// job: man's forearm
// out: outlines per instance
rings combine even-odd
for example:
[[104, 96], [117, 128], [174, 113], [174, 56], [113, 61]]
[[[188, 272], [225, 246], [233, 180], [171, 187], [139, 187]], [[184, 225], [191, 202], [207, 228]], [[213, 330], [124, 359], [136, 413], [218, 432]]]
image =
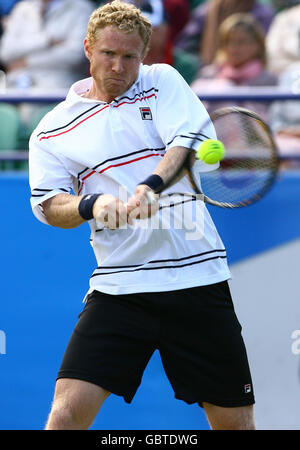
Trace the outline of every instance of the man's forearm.
[[70, 194], [59, 194], [47, 200], [43, 204], [44, 213], [46, 217], [49, 224], [56, 227], [65, 228], [74, 228], [82, 224], [85, 220], [79, 215], [78, 208], [79, 203], [82, 197], [78, 197]]
[[119, 227], [126, 223], [129, 212], [123, 202], [119, 199], [109, 194], [102, 194], [97, 195], [93, 202], [84, 206], [89, 208], [87, 209], [81, 209], [79, 213], [79, 205], [83, 197], [66, 194], [60, 194], [42, 203], [43, 205], [45, 215], [49, 224], [56, 227], [65, 228], [74, 228], [80, 225], [87, 220], [94, 218], [99, 223], [111, 229], [114, 229]]
[[182, 165], [189, 151], [187, 148], [179, 146], [170, 149], [164, 156], [162, 160], [157, 167], [153, 173], [160, 176], [165, 184], [168, 184], [169, 180], [173, 178], [175, 174], [182, 175], [178, 173], [178, 172]]

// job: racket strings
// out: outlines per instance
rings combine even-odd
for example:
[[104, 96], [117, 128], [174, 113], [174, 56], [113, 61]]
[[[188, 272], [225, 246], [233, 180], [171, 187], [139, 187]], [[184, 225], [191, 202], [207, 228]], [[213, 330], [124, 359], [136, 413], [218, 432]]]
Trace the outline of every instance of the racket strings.
[[248, 204], [260, 198], [271, 183], [277, 168], [277, 156], [271, 136], [263, 123], [250, 115], [239, 113], [222, 114], [214, 120], [214, 124], [218, 138], [224, 144], [226, 151], [226, 155], [223, 161], [221, 161], [219, 169], [209, 172], [204, 172], [200, 169], [200, 165], [196, 160], [191, 169], [191, 173], [198, 190], [202, 192], [209, 198], [221, 203], [229, 203], [233, 205], [241, 205]]

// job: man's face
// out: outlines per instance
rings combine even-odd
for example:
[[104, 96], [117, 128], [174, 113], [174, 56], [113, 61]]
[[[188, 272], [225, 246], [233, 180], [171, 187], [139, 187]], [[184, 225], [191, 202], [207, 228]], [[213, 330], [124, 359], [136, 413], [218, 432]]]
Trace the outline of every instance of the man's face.
[[99, 30], [95, 44], [91, 47], [85, 39], [84, 43], [85, 53], [90, 62], [90, 72], [93, 79], [93, 84], [92, 91], [93, 97], [109, 103], [116, 97], [127, 91], [137, 78], [140, 64], [143, 58], [144, 44], [138, 32], [126, 33], [113, 26], [108, 26]]

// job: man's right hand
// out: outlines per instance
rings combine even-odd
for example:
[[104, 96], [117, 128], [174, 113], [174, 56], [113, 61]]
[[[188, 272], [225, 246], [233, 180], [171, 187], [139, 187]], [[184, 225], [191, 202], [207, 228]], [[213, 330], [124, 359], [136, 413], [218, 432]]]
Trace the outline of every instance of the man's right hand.
[[120, 199], [109, 194], [100, 195], [94, 204], [93, 209], [93, 215], [98, 225], [106, 227], [113, 230], [122, 226], [127, 223], [127, 209], [124, 204]]

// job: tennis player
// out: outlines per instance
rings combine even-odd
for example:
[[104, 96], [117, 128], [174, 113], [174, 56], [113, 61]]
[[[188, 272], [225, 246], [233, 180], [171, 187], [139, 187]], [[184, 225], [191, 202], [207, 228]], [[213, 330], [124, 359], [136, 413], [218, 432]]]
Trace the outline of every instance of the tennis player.
[[[174, 390], [175, 397], [188, 403], [198, 403], [205, 411], [212, 429], [254, 429], [253, 407], [254, 397], [250, 371], [240, 325], [235, 314], [228, 284], [230, 277], [224, 245], [203, 202], [182, 199], [159, 210], [157, 202], [149, 206], [147, 193], [164, 183], [173, 175], [185, 155], [194, 134], [208, 118], [205, 108], [175, 69], [165, 64], [143, 65], [151, 34], [151, 24], [135, 6], [122, 2], [114, 1], [99, 8], [91, 15], [84, 45], [86, 55], [89, 60], [91, 77], [77, 82], [71, 87], [66, 99], [43, 118], [30, 140], [30, 168], [31, 202], [34, 213], [39, 220], [55, 227], [74, 228], [88, 220], [91, 230], [91, 240], [98, 265], [91, 276], [84, 306], [66, 349], [57, 378], [53, 403], [45, 429], [88, 429], [106, 398], [112, 393], [123, 397], [126, 402], [131, 402], [140, 384], [143, 372], [153, 352], [158, 348], [167, 375]], [[184, 175], [168, 191], [186, 192], [191, 188]], [[203, 131], [203, 139], [216, 137], [211, 122]], [[187, 237], [191, 221], [198, 230], [197, 239]], [[191, 219], [178, 225], [182, 212]]]

